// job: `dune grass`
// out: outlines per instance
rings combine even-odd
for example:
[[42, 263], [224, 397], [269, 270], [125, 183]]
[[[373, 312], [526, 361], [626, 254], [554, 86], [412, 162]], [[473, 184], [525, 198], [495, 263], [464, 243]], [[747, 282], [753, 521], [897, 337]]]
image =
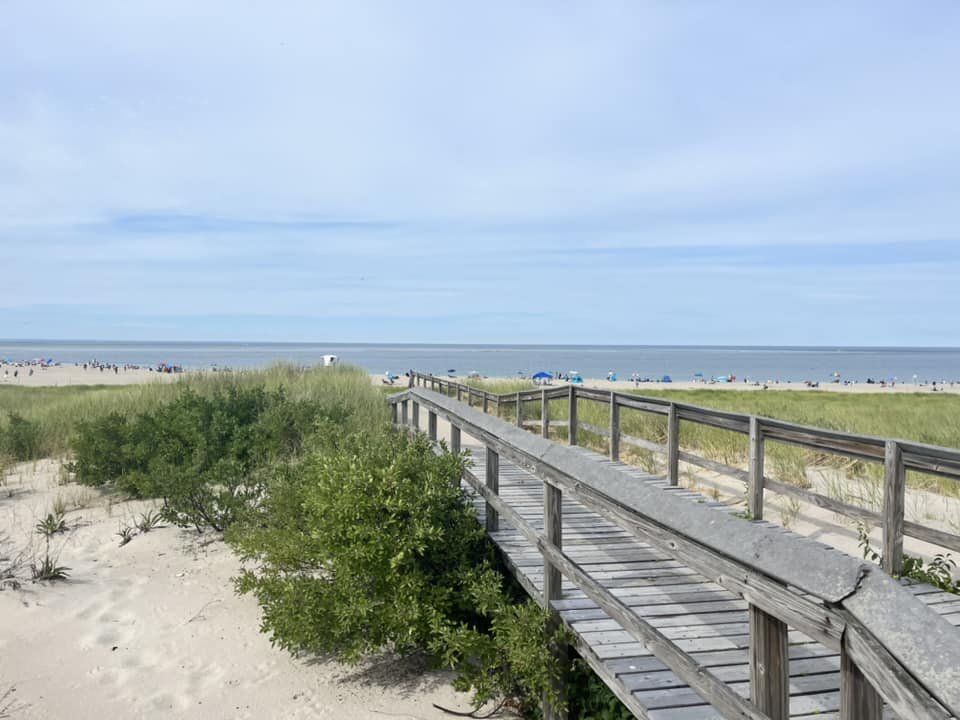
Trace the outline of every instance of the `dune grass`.
[[12, 414], [37, 425], [39, 435], [36, 457], [61, 456], [69, 452], [70, 440], [79, 422], [92, 420], [112, 412], [130, 416], [145, 412], [178, 396], [181, 391], [188, 388], [206, 397], [226, 385], [245, 387], [261, 386], [270, 391], [281, 387], [294, 400], [323, 398], [327, 402], [344, 402], [352, 407], [361, 404], [364, 412], [372, 417], [387, 418], [387, 411], [382, 394], [373, 391], [368, 375], [361, 370], [346, 366], [303, 370], [291, 365], [277, 364], [266, 369], [235, 372], [186, 374], [177, 383], [153, 383], [118, 386], [19, 387], [13, 386], [0, 386], [0, 434], [8, 425]]

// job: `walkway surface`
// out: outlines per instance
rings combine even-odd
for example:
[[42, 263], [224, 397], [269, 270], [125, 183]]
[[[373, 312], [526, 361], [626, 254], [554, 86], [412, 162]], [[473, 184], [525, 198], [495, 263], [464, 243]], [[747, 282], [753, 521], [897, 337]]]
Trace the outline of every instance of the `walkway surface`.
[[[750, 697], [748, 604], [738, 595], [714, 583], [567, 497], [563, 498], [563, 551], [642, 617], [743, 697]], [[564, 579], [562, 599], [553, 604], [576, 637], [578, 653], [602, 667], [621, 699], [632, 699], [630, 709], [654, 720], [698, 720], [723, 717], [583, 593]], [[838, 718], [840, 652], [828, 649], [792, 628], [789, 633], [790, 711], [792, 717]], [[537, 477], [500, 457], [499, 495], [531, 525], [543, 533], [543, 483]], [[520, 583], [533, 595], [541, 594], [543, 583], [543, 561], [539, 551], [501, 516], [493, 539]], [[663, 477], [653, 476], [580, 447], [576, 449], [597, 462], [610, 464], [642, 482], [728, 513], [732, 510], [690, 490], [668, 486]], [[960, 625], [960, 597], [929, 586], [904, 582], [910, 590], [956, 627]], [[485, 454], [481, 446], [469, 445], [465, 436], [464, 450], [470, 450], [473, 464], [468, 471], [482, 483], [485, 476]], [[484, 501], [476, 496], [475, 505], [480, 522], [484, 522]], [[887, 710], [884, 717], [896, 717]]]

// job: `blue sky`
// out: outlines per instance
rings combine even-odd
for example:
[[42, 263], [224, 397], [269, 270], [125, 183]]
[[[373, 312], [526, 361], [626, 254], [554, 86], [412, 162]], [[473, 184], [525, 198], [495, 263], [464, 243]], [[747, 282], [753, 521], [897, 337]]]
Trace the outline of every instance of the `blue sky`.
[[960, 345], [960, 4], [953, 2], [774, 3], [722, 2], [281, 2], [35, 2], [7, 0], [0, 13], [0, 337], [124, 339], [670, 344]]

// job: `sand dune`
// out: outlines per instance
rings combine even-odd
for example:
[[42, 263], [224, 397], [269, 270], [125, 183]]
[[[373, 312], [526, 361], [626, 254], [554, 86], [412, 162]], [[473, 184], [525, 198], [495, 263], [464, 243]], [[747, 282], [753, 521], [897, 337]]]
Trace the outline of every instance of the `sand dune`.
[[152, 530], [120, 548], [115, 532], [149, 504], [128, 502], [112, 504], [98, 493], [74, 485], [57, 486], [57, 464], [46, 461], [25, 464], [0, 487], [0, 535], [7, 533], [18, 548], [38, 538], [32, 529], [60, 494], [66, 501], [89, 506], [67, 512], [71, 533], [56, 542], [60, 564], [71, 567], [69, 582], [23, 583], [20, 588], [0, 591], [0, 695], [13, 686], [11, 716], [15, 720], [101, 720], [105, 718], [359, 718], [450, 718], [431, 704], [468, 710], [468, 697], [451, 690], [449, 674], [425, 671], [420, 662], [387, 658], [350, 668], [327, 659], [297, 659], [271, 646], [268, 638], [258, 632], [260, 612], [254, 598], [235, 596], [230, 580], [239, 570], [238, 561], [220, 539], [170, 527]]

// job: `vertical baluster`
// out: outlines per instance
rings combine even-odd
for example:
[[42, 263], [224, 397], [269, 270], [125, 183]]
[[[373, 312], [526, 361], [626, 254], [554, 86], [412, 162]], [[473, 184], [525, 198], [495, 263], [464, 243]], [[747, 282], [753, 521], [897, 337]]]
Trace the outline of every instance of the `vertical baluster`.
[[610, 434], [609, 455], [611, 460], [618, 461], [620, 454], [620, 407], [617, 401], [617, 396], [615, 392], [611, 390], [610, 397]]
[[882, 699], [851, 658], [847, 648], [847, 637], [844, 635], [841, 651], [840, 692], [840, 720], [882, 720]]
[[401, 425], [406, 429], [409, 423], [408, 412], [408, 400], [404, 400], [401, 402], [402, 410], [402, 416]]
[[[487, 488], [495, 494], [499, 494], [499, 458], [497, 453], [492, 448], [486, 447], [486, 460], [485, 483]], [[485, 510], [485, 526], [488, 533], [492, 533], [498, 531], [499, 527], [499, 517], [497, 511], [488, 503], [486, 503]]]
[[577, 403], [576, 388], [572, 383], [569, 387], [569, 425], [568, 427], [569, 445], [577, 445]]
[[428, 436], [431, 441], [437, 441], [437, 414], [431, 410], [428, 413]]
[[413, 401], [411, 411], [412, 409], [412, 426], [415, 431], [419, 431], [420, 413], [420, 406], [417, 401]]
[[[544, 488], [544, 522], [547, 541], [558, 549], [562, 549], [562, 491], [558, 488], [545, 483]], [[544, 558], [544, 604], [547, 609], [551, 608], [550, 602], [562, 599], [562, 573], [548, 560]], [[566, 697], [565, 678], [567, 667], [567, 648], [551, 639], [551, 650], [560, 663], [562, 674], [552, 686], [552, 690], [560, 698]], [[566, 720], [567, 713], [554, 706], [546, 695], [543, 702], [544, 720]], [[557, 612], [551, 612], [548, 627], [548, 636], [552, 636], [560, 629], [561, 623]]]
[[550, 419], [549, 416], [549, 402], [546, 389], [542, 389], [541, 402], [541, 434], [543, 438], [549, 438]]
[[752, 604], [749, 609], [750, 641], [750, 676], [752, 701], [758, 708], [773, 720], [789, 720], [789, 676], [788, 653], [788, 632], [786, 624]]
[[523, 420], [522, 415], [522, 404], [521, 393], [517, 391], [516, 396], [516, 423], [518, 427], [522, 427]]
[[749, 422], [749, 462], [748, 485], [748, 509], [753, 519], [758, 520], [763, 519], [764, 486], [764, 475], [765, 453], [763, 432], [757, 417], [751, 416]]
[[883, 569], [891, 575], [898, 575], [902, 572], [903, 558], [905, 491], [905, 469], [900, 445], [894, 440], [887, 440], [885, 446], [885, 470], [883, 504]]
[[679, 417], [676, 406], [672, 401], [669, 405], [667, 419], [667, 475], [668, 481], [671, 486], [677, 486], [679, 482]]

